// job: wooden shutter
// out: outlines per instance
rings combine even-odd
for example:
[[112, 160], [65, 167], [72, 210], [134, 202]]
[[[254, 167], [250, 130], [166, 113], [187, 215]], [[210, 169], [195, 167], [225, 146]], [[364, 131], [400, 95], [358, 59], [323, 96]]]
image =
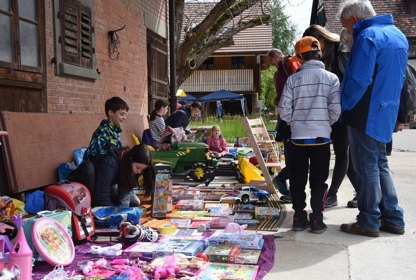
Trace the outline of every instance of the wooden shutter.
[[78, 2], [72, 1], [63, 1], [63, 6], [61, 22], [62, 24], [61, 42], [62, 48], [62, 62], [86, 68], [92, 68], [93, 62], [93, 58], [92, 33], [93, 35], [91, 8], [82, 5]]

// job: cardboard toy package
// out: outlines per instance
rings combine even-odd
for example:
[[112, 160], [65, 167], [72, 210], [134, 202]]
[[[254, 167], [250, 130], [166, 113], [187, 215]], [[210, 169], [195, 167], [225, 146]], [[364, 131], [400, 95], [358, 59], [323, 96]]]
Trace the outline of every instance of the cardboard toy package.
[[155, 185], [153, 193], [152, 206], [152, 214], [151, 214], [153, 218], [166, 218], [168, 213], [172, 211], [172, 191], [171, 168], [169, 165], [163, 164], [155, 164], [155, 171], [156, 174], [155, 179]]
[[160, 245], [154, 252], [154, 257], [162, 257], [171, 255], [175, 253], [179, 253], [183, 254], [187, 256], [196, 256], [205, 249], [205, 241], [195, 240], [170, 239], [160, 244]]
[[239, 255], [241, 249], [239, 246], [231, 245], [210, 245], [205, 249], [204, 253], [208, 258], [210, 262], [217, 262], [234, 263], [236, 259]]

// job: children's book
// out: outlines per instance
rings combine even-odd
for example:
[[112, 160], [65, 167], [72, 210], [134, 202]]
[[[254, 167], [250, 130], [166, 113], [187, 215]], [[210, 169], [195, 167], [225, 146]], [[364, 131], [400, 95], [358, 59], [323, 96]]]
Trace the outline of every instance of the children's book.
[[258, 269], [258, 266], [252, 265], [239, 265], [235, 264], [215, 263], [208, 263], [207, 268], [200, 273], [201, 280], [218, 280], [231, 279], [236, 280], [234, 279], [243, 280], [254, 280], [256, 277]]

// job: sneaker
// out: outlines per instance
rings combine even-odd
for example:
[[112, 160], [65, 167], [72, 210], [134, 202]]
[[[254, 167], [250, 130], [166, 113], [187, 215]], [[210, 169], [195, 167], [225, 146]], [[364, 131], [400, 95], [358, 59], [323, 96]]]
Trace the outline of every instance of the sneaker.
[[335, 195], [328, 195], [325, 202], [325, 206], [326, 208], [330, 208], [338, 205], [337, 196]]
[[275, 187], [281, 194], [286, 196], [289, 195], [290, 197], [290, 192], [285, 182], [283, 182], [280, 180], [279, 180], [278, 176], [275, 176], [272, 181], [272, 182]]
[[348, 200], [347, 207], [352, 208], [358, 208], [357, 199], [357, 195], [355, 195], [353, 199], [349, 201]]
[[290, 194], [288, 195], [284, 195], [280, 197], [280, 200], [284, 202], [285, 203], [292, 203], [292, 199]]
[[315, 217], [313, 213], [310, 213], [309, 217], [311, 230], [312, 233], [319, 234], [323, 233], [327, 228], [326, 224], [321, 220], [319, 220]]
[[295, 212], [293, 219], [293, 225], [292, 229], [295, 231], [302, 231], [310, 227], [310, 224], [307, 218], [307, 214], [306, 211], [302, 211], [304, 212], [298, 213]]

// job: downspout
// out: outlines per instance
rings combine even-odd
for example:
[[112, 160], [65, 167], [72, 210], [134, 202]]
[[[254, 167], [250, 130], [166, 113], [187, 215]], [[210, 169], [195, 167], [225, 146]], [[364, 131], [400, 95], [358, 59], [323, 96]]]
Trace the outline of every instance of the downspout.
[[169, 0], [169, 42], [170, 64], [170, 96], [169, 100], [170, 104], [170, 111], [171, 113], [175, 111], [177, 102], [176, 91], [176, 65], [175, 42], [175, 0]]

